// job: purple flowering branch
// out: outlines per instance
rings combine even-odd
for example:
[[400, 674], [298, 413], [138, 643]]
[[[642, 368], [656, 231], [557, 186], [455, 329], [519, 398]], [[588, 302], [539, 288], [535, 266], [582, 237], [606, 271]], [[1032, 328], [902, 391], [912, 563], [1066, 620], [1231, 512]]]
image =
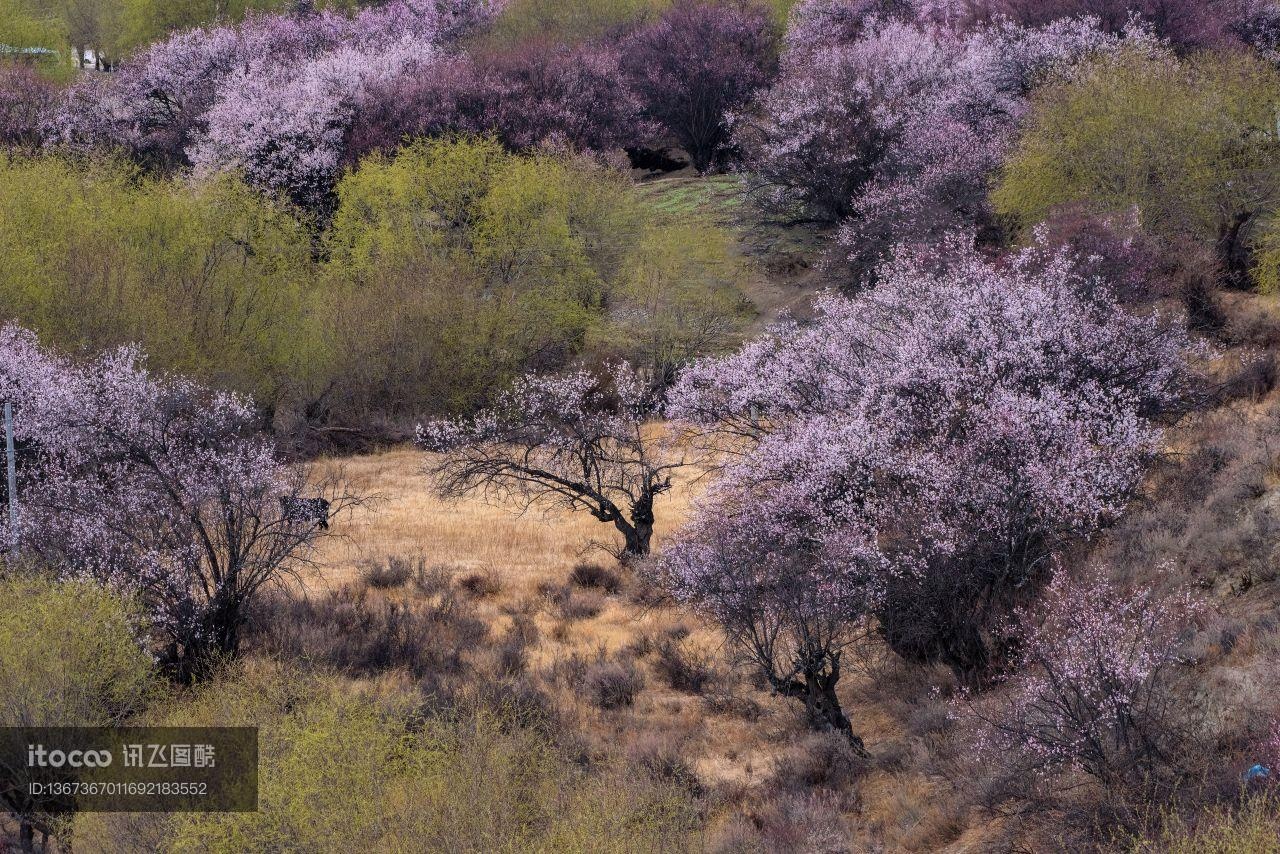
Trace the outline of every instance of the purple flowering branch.
[[[17, 404], [16, 437], [24, 451], [18, 479], [21, 508], [18, 530], [2, 532], [20, 543], [22, 555], [37, 558], [63, 575], [90, 578], [143, 601], [160, 642], [162, 660], [182, 679], [197, 675], [216, 658], [237, 654], [247, 606], [262, 589], [304, 566], [331, 516], [359, 503], [336, 478], [318, 479], [304, 467], [286, 465], [262, 431], [251, 401], [237, 395], [211, 391], [185, 379], [150, 374], [138, 349], [127, 347], [81, 363], [42, 350], [31, 333], [10, 325], [0, 329], [0, 397]], [[324, 519], [295, 512], [299, 505], [323, 510]]]

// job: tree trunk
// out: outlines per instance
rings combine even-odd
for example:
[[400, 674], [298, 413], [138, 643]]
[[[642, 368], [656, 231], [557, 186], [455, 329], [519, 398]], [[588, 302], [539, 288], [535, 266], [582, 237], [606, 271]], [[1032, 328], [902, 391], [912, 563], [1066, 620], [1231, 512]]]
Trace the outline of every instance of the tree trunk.
[[843, 712], [834, 690], [816, 685], [809, 685], [806, 703], [810, 726], [821, 731], [834, 731], [844, 736], [858, 755], [865, 757], [869, 755], [862, 739], [853, 733], [851, 722]]
[[33, 854], [34, 850], [34, 828], [29, 822], [23, 821], [20, 824], [20, 846], [23, 854]]
[[653, 511], [653, 495], [644, 495], [634, 503], [630, 513], [630, 520], [619, 517], [614, 520], [616, 528], [623, 534], [625, 541], [624, 558], [637, 558], [647, 556], [651, 550], [651, 543], [655, 519]]
[[862, 739], [853, 733], [851, 723], [843, 711], [834, 687], [839, 679], [838, 662], [828, 673], [814, 672], [805, 674], [805, 694], [804, 698], [810, 726], [821, 731], [834, 731], [844, 736], [858, 755], [864, 757], [869, 756]]
[[804, 702], [809, 726], [816, 731], [835, 732], [843, 735], [858, 756], [866, 758], [869, 754], [862, 739], [853, 733], [850, 720], [844, 713], [835, 689], [840, 677], [840, 653], [818, 656], [814, 659], [817, 663], [805, 670], [802, 682], [795, 680], [783, 682], [775, 676], [769, 666], [765, 666], [765, 674], [778, 694], [798, 699]]
[[1224, 268], [1225, 276], [1228, 286], [1243, 290], [1249, 286], [1248, 270], [1249, 266], [1249, 249], [1245, 238], [1246, 231], [1253, 219], [1253, 212], [1240, 212], [1235, 215], [1229, 223], [1223, 223], [1219, 228], [1218, 252]]
[[185, 627], [173, 636], [162, 659], [165, 668], [172, 679], [183, 684], [190, 684], [203, 679], [218, 662], [234, 658], [238, 655], [242, 629], [244, 624], [243, 603], [239, 597], [222, 597], [209, 603], [197, 625]]
[[244, 621], [242, 605], [237, 597], [229, 597], [214, 601], [208, 620], [213, 649], [209, 650], [225, 657], [235, 657], [239, 653], [240, 631]]
[[641, 555], [647, 555], [650, 551], [650, 546], [655, 520], [653, 505], [654, 498], [651, 494], [646, 494], [634, 504], [631, 513], [632, 526], [634, 531], [634, 537], [638, 550], [634, 554]]
[[652, 532], [652, 525], [632, 524], [622, 520], [616, 520], [615, 525], [623, 535], [625, 543], [623, 553], [624, 559], [646, 557], [650, 552], [650, 544]]

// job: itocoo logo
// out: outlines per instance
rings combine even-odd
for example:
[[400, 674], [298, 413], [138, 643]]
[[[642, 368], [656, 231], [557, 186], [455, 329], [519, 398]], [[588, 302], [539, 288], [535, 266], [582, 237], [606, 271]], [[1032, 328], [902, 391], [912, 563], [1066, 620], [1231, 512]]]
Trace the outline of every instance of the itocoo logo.
[[112, 753], [107, 750], [73, 750], [66, 752], [57, 749], [49, 750], [42, 744], [28, 745], [28, 767], [79, 768], [105, 768], [112, 764]]

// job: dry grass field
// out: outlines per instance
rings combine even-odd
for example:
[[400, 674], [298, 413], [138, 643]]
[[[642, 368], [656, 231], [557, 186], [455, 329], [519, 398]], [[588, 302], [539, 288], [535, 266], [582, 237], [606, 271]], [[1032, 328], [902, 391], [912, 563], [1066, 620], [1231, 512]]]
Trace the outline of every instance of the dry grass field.
[[[434, 564], [446, 564], [459, 570], [490, 570], [500, 573], [503, 582], [514, 589], [531, 591], [539, 581], [562, 580], [573, 565], [585, 559], [605, 560], [608, 556], [592, 543], [614, 540], [613, 529], [586, 516], [535, 510], [521, 515], [506, 507], [475, 500], [453, 503], [440, 501], [431, 494], [423, 469], [427, 454], [409, 448], [326, 463], [338, 468], [355, 491], [376, 497], [369, 505], [338, 521], [320, 559], [322, 569], [314, 583], [343, 583], [352, 579], [363, 561], [389, 556], [421, 554]], [[657, 530], [658, 541], [677, 527], [687, 511], [692, 492], [685, 486], [661, 504]]]
[[[305, 578], [308, 595], [323, 596], [349, 587], [408, 604], [429, 594], [410, 582], [373, 590], [367, 580], [368, 567], [397, 557], [448, 575], [488, 627], [488, 638], [503, 638], [517, 620], [530, 620], [537, 630], [526, 650], [527, 667], [595, 752], [619, 754], [634, 762], [678, 762], [686, 766], [713, 805], [709, 834], [733, 833], [732, 822], [755, 809], [778, 809], [769, 803], [786, 775], [802, 801], [807, 776], [834, 773], [814, 757], [814, 744], [796, 705], [773, 697], [753, 680], [750, 669], [733, 663], [716, 631], [674, 604], [653, 601], [651, 590], [597, 545], [611, 539], [612, 529], [585, 516], [535, 510], [521, 515], [477, 499], [448, 504], [434, 497], [422, 472], [424, 454], [407, 448], [369, 456], [330, 461], [359, 492], [377, 495], [377, 501], [334, 522], [334, 534]], [[863, 840], [869, 850], [978, 851], [991, 823], [957, 810], [933, 763], [938, 757], [920, 755], [934, 723], [905, 721], [936, 717], [935, 674], [911, 673], [887, 661], [875, 680], [851, 672], [844, 681], [845, 704], [875, 758], [839, 803], [823, 807], [851, 838]], [[633, 702], [605, 710], [556, 679], [572, 662], [627, 660], [640, 670], [644, 681]], [[710, 675], [705, 686], [674, 685], [654, 650], [670, 642]], [[686, 483], [658, 507], [657, 545], [684, 520], [698, 487]], [[617, 575], [622, 584], [613, 592], [570, 582], [575, 565], [595, 564]], [[476, 672], [487, 673], [486, 650], [475, 650]]]
[[[310, 590], [327, 591], [359, 582], [363, 567], [402, 556], [450, 571], [455, 580], [481, 575], [495, 583], [494, 593], [479, 597], [478, 608], [494, 630], [502, 630], [513, 613], [528, 613], [552, 586], [565, 584], [575, 564], [592, 563], [613, 566], [614, 560], [601, 545], [612, 542], [617, 532], [586, 515], [536, 509], [524, 513], [476, 498], [457, 502], [443, 501], [432, 495], [423, 469], [426, 454], [410, 449], [332, 462], [355, 491], [373, 497], [369, 504], [334, 522], [333, 533], [305, 580]], [[534, 614], [539, 628], [563, 638], [550, 649], [542, 647], [543, 656], [575, 649], [617, 651], [640, 632], [666, 626], [673, 616], [661, 610], [636, 608], [621, 596], [598, 596], [599, 615], [568, 622], [554, 622], [548, 613]], [[685, 486], [660, 507], [656, 540], [676, 529], [687, 512], [691, 494]]]

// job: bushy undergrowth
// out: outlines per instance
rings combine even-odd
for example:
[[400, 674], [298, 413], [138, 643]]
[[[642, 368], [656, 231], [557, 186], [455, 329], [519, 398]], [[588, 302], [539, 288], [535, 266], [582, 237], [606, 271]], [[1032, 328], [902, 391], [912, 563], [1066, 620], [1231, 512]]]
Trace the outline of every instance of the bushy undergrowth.
[[78, 850], [122, 852], [152, 850], [234, 852], [249, 850], [383, 850], [656, 852], [686, 847], [697, 822], [696, 808], [680, 787], [650, 775], [623, 772], [608, 765], [580, 767], [535, 728], [520, 725], [514, 707], [463, 702], [446, 709], [426, 709], [411, 694], [351, 691], [350, 686], [320, 674], [305, 674], [285, 666], [267, 665], [260, 669], [233, 670], [185, 700], [155, 714], [154, 720], [173, 725], [253, 725], [260, 728], [260, 809], [257, 813], [153, 816], [83, 815], [74, 830]]
[[1166, 817], [1162, 828], [1151, 838], [1132, 841], [1128, 846], [1118, 846], [1119, 850], [1127, 850], [1133, 854], [1237, 854], [1275, 854], [1280, 851], [1280, 802], [1272, 791], [1244, 797], [1239, 803], [1207, 811], [1190, 822], [1173, 814]]
[[622, 580], [618, 573], [608, 568], [595, 563], [580, 563], [575, 565], [570, 574], [570, 581], [574, 584], [585, 589], [597, 589], [609, 594], [615, 594], [619, 592], [622, 586]]
[[84, 582], [59, 583], [40, 579], [6, 578], [0, 572], [0, 719], [8, 726], [103, 726], [123, 721], [144, 706], [154, 687], [153, 663], [141, 644], [145, 627], [141, 611], [131, 603], [111, 595], [95, 584]]
[[588, 666], [583, 676], [582, 689], [585, 695], [592, 704], [602, 709], [614, 709], [632, 705], [637, 695], [644, 685], [644, 678], [633, 662], [626, 659], [602, 660]]
[[400, 668], [417, 677], [461, 674], [465, 667], [464, 657], [489, 636], [488, 627], [476, 617], [468, 601], [449, 589], [425, 602], [402, 603], [381, 598], [362, 588], [344, 588], [331, 593], [305, 598], [282, 595], [263, 603], [253, 615], [253, 641], [260, 650], [287, 660], [302, 661], [354, 675], [368, 675]]
[[[153, 660], [144, 649], [145, 626], [141, 609], [89, 582], [57, 582], [37, 576], [23, 577], [0, 561], [0, 721], [7, 727], [103, 727], [123, 725], [145, 709], [148, 700], [162, 695]], [[31, 842], [37, 828], [47, 841], [50, 832], [64, 838], [68, 819], [58, 808], [64, 799], [30, 792], [29, 784], [35, 775], [24, 767], [13, 765], [0, 770], [0, 842], [6, 841], [7, 819], [14, 818], [20, 839]], [[23, 750], [17, 731], [5, 731], [6, 751]]]

